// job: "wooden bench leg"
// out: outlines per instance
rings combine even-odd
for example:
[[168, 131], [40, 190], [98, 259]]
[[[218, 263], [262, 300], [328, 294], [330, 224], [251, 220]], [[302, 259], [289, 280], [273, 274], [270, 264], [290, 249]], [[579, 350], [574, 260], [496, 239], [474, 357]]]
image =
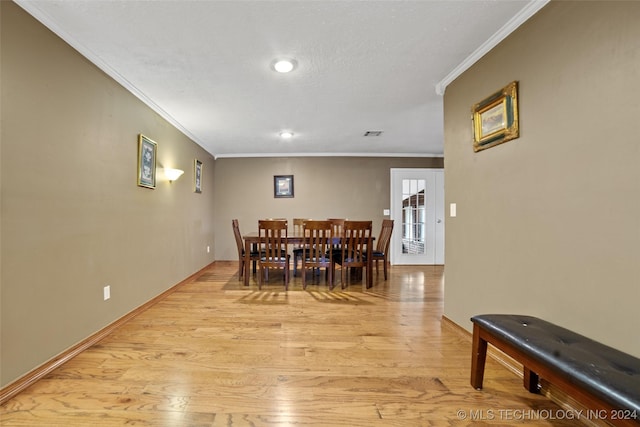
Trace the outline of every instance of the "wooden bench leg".
[[529, 392], [534, 393], [539, 393], [539, 378], [538, 374], [532, 371], [525, 366], [524, 369], [524, 386]]
[[480, 329], [478, 325], [474, 324], [473, 332], [472, 353], [471, 378], [471, 386], [478, 390], [482, 389], [487, 349], [487, 341], [480, 337]]

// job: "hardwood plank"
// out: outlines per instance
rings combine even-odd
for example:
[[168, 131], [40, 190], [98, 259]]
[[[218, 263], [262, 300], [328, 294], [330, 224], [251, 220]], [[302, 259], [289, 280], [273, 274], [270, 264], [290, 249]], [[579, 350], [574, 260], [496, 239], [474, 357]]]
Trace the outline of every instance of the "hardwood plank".
[[558, 411], [562, 410], [545, 397], [526, 393], [518, 376], [488, 357], [483, 392], [475, 391], [469, 384], [471, 341], [442, 321], [444, 280], [443, 267], [392, 266], [387, 282], [374, 274], [374, 287], [366, 291], [357, 280], [345, 290], [328, 291], [324, 280], [309, 280], [307, 291], [302, 290], [301, 277], [291, 277], [290, 290], [285, 292], [277, 272], [259, 291], [253, 275], [247, 288], [237, 279], [237, 262], [217, 262], [190, 283], [186, 283], [94, 345], [0, 406], [0, 426], [67, 425], [219, 426], [226, 425], [390, 426], [503, 425], [564, 426], [582, 425], [577, 419], [536, 419], [523, 421], [501, 416], [500, 411]]

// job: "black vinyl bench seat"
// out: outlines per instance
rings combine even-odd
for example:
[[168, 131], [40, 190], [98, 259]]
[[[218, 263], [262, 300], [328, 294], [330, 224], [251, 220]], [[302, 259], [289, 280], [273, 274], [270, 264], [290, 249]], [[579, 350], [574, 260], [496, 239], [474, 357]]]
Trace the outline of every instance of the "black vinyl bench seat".
[[539, 391], [538, 378], [543, 378], [589, 408], [607, 416], [606, 421], [614, 425], [629, 426], [640, 426], [640, 359], [538, 318], [524, 315], [488, 314], [471, 317], [473, 328], [473, 340], [471, 378], [471, 385], [477, 389], [482, 389], [487, 347], [488, 343], [520, 362], [524, 368], [524, 387], [534, 393]]

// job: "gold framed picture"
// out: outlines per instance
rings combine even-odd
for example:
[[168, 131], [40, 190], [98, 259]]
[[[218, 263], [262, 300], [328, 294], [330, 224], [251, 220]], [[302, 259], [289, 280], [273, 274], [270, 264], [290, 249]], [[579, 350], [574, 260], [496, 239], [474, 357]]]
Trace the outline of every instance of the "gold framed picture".
[[472, 107], [472, 115], [474, 135], [474, 140], [473, 147], [476, 152], [501, 144], [519, 137], [518, 110], [518, 82], [514, 81]]

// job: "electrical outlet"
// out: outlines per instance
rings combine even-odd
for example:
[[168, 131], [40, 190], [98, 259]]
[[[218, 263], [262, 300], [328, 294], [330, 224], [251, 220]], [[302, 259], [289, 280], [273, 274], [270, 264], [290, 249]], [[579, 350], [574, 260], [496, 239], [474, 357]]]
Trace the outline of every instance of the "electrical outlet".
[[388, 209], [383, 209], [383, 215], [385, 216], [389, 216], [390, 214], [390, 210]]
[[103, 296], [105, 301], [109, 299], [110, 299], [110, 285], [106, 285], [108, 286], [104, 286], [103, 291]]
[[210, 253], [210, 246], [207, 246], [207, 253]]
[[450, 217], [456, 217], [457, 215], [457, 204], [455, 203], [450, 203]]

